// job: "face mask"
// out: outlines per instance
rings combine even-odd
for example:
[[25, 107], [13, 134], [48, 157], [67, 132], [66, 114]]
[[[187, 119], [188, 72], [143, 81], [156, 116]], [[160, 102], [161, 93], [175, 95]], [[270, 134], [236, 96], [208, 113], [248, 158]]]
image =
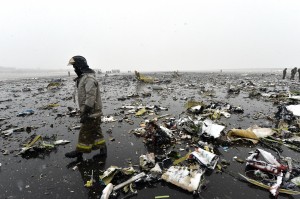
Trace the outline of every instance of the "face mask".
[[73, 66], [74, 68], [74, 70], [78, 77], [82, 75], [82, 73], [80, 69], [78, 68]]

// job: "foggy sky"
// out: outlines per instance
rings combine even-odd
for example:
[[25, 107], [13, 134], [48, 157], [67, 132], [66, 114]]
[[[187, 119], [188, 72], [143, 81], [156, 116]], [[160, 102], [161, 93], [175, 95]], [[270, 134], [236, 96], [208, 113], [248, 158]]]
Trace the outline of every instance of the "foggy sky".
[[50, 1], [42, 0], [14, 0], [6, 1], [2, 0], [0, 8], [0, 66], [17, 68], [66, 69], [68, 60], [75, 55], [82, 55], [86, 58], [91, 68], [98, 68], [104, 71], [112, 69], [150, 71], [195, 70], [249, 68], [300, 67], [300, 0], [169, 0], [90, 0], [84, 1], [72, 0], [54, 0]]

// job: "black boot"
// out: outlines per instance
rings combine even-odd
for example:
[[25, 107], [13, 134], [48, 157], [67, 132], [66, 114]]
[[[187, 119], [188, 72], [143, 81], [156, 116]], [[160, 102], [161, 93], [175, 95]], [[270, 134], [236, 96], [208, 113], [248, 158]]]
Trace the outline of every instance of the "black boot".
[[75, 150], [76, 151], [72, 151], [65, 154], [65, 157], [70, 158], [82, 158], [83, 153]]

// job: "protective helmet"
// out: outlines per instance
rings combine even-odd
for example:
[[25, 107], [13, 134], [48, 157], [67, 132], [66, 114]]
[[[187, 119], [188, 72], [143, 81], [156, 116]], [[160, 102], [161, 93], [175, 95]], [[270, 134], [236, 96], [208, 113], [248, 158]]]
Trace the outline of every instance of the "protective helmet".
[[86, 60], [83, 56], [73, 56], [69, 61], [68, 65], [73, 65], [75, 72], [78, 76], [82, 75], [84, 73], [89, 70], [89, 67]]

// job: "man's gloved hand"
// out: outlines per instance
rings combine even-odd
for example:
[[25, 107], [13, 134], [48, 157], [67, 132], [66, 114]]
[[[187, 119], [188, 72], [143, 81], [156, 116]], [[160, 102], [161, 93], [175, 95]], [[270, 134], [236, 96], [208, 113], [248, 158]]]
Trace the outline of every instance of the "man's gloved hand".
[[89, 106], [85, 105], [83, 112], [81, 116], [80, 123], [85, 123], [89, 118], [89, 116], [92, 112], [93, 108]]

